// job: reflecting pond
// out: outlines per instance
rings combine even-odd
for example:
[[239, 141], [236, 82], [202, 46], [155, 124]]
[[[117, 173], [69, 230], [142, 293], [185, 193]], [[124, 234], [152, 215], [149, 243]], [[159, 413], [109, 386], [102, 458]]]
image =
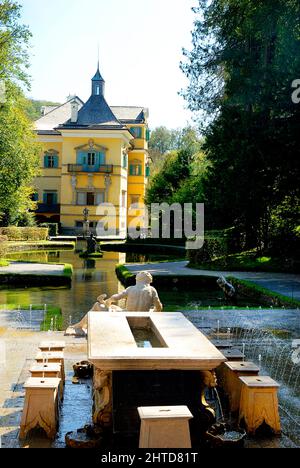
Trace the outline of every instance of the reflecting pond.
[[[71, 288], [64, 287], [20, 288], [0, 289], [0, 304], [19, 304], [24, 306], [45, 304], [61, 308], [64, 320], [63, 324], [66, 328], [70, 322], [74, 323], [80, 320], [93, 305], [100, 294], [106, 294], [110, 296], [124, 289], [115, 273], [115, 265], [130, 262], [141, 262], [166, 260], [166, 255], [155, 255], [131, 253], [105, 252], [103, 258], [98, 260], [81, 259], [76, 251], [50, 251], [10, 254], [10, 258], [21, 261], [63, 263], [73, 264], [74, 272]], [[173, 311], [193, 309], [193, 310], [204, 307], [220, 307], [226, 305], [222, 291], [217, 287], [208, 289], [199, 285], [198, 289], [177, 288], [173, 284], [166, 288], [159, 288], [159, 292], [165, 311]], [[238, 306], [243, 307], [261, 305], [255, 302], [240, 298]]]

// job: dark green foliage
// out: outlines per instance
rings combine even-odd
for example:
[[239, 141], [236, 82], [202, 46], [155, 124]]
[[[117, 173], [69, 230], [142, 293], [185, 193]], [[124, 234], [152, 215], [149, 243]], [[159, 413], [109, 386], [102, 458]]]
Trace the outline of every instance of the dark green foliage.
[[187, 60], [181, 67], [190, 80], [190, 85], [184, 94], [192, 111], [199, 112], [199, 119], [206, 115], [205, 143], [203, 148], [210, 163], [207, 173], [203, 180], [203, 192], [206, 205], [206, 228], [238, 227], [246, 248], [257, 248], [261, 251], [267, 251], [272, 247], [280, 250], [283, 255], [295, 256], [297, 239], [293, 234], [299, 223], [299, 206], [300, 106], [292, 102], [292, 82], [300, 76], [300, 32], [299, 28], [300, 4], [298, 0], [214, 0], [210, 1], [199, 0], [199, 6], [195, 8], [196, 20], [193, 35], [193, 50], [185, 52]]

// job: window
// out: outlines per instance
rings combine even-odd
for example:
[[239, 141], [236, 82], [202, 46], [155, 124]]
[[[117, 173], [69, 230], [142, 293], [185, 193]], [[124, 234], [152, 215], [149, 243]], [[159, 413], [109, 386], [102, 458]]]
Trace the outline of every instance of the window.
[[100, 87], [98, 84], [96, 87], [96, 95], [99, 96], [100, 94]]
[[140, 196], [138, 195], [131, 195], [131, 205], [138, 204], [140, 199]]
[[88, 165], [90, 166], [94, 166], [96, 163], [96, 153], [88, 153], [87, 157]]
[[126, 169], [128, 165], [128, 158], [127, 154], [123, 154], [123, 168]]
[[130, 167], [130, 175], [133, 176], [141, 176], [142, 174], [142, 165], [140, 164], [131, 164]]
[[82, 206], [86, 205], [86, 193], [81, 192], [77, 192], [77, 205], [81, 205]]
[[131, 127], [130, 130], [132, 134], [133, 134], [135, 138], [142, 138], [142, 128], [140, 127]]
[[91, 171], [97, 171], [101, 165], [105, 165], [106, 163], [106, 154], [104, 151], [98, 152], [94, 151], [80, 152], [77, 152], [77, 155], [76, 164], [82, 166], [83, 166], [83, 170], [88, 172]]
[[151, 170], [149, 165], [147, 165], [146, 168], [146, 177], [150, 177], [151, 174]]
[[101, 205], [99, 204], [105, 203], [105, 193], [103, 192], [100, 192], [96, 193], [95, 201], [96, 199], [96, 205]]
[[102, 192], [77, 192], [77, 205], [84, 206], [97, 206], [105, 202], [105, 195], [104, 191]]
[[43, 199], [43, 203], [49, 205], [54, 205], [58, 203], [58, 195], [56, 191], [50, 192], [44, 192]]
[[58, 156], [54, 154], [46, 154], [44, 157], [44, 167], [47, 168], [58, 168]]
[[31, 199], [32, 197], [32, 201], [37, 202], [38, 202], [39, 198], [39, 194], [36, 192], [37, 193], [33, 193]]
[[150, 129], [147, 129], [146, 132], [146, 141], [149, 142], [150, 141], [151, 133]]
[[[83, 221], [76, 221], [75, 223], [75, 227], [78, 228], [83, 228]], [[91, 227], [89, 228], [97, 228], [98, 223], [97, 221], [95, 222], [91, 221], [93, 222], [90, 222], [89, 226]]]

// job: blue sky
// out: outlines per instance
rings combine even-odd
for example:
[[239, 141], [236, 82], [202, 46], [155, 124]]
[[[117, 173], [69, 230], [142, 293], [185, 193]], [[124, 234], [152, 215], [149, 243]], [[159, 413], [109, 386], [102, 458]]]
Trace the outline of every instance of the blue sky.
[[96, 70], [98, 42], [100, 50], [100, 70], [106, 81], [106, 97], [110, 105], [140, 105], [150, 108], [150, 127], [162, 125], [172, 128], [183, 126], [191, 119], [191, 114], [185, 109], [186, 103], [177, 93], [188, 84], [179, 67], [183, 47], [190, 48], [194, 16], [191, 7], [198, 5], [196, 0], [19, 0], [23, 7], [22, 21], [29, 26], [33, 36], [30, 53], [32, 84], [30, 96], [36, 99], [46, 99], [63, 102], [67, 95], [75, 93], [84, 100], [88, 99], [90, 92], [90, 80]]

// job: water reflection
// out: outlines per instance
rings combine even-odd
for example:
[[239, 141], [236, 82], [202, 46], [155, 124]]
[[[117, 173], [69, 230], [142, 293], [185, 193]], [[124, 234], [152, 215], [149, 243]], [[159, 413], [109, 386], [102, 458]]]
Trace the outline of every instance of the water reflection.
[[27, 261], [28, 260], [37, 262], [68, 263], [72, 264], [74, 269], [74, 274], [71, 288], [59, 287], [61, 288], [25, 288], [0, 290], [0, 304], [20, 304], [24, 305], [35, 304], [46, 304], [62, 308], [65, 328], [69, 325], [71, 315], [73, 322], [80, 320], [84, 315], [93, 305], [100, 294], [105, 294], [112, 295], [123, 290], [123, 287], [116, 277], [115, 270], [116, 265], [120, 263], [125, 263], [126, 259], [126, 254], [113, 252], [105, 252], [103, 258], [98, 260], [91, 260], [81, 259], [75, 252], [69, 251], [62, 251], [60, 252], [38, 252], [9, 255], [17, 260]]

